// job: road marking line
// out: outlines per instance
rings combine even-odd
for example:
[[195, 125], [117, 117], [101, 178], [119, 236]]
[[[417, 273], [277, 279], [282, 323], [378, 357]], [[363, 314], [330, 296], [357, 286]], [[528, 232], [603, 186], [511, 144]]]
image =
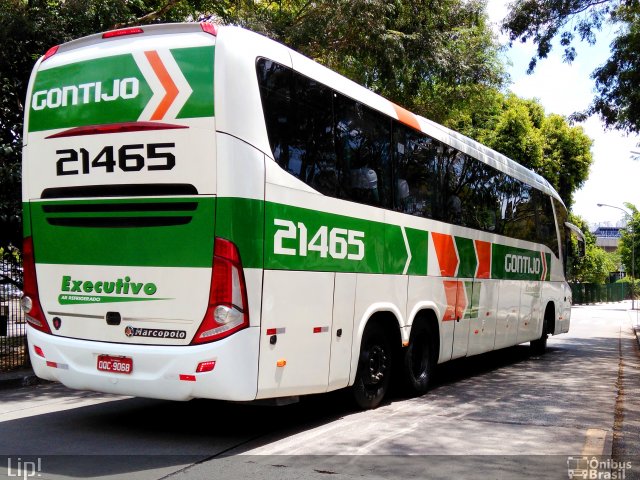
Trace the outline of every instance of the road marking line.
[[607, 432], [606, 430], [598, 429], [588, 429], [586, 433], [586, 437], [584, 445], [582, 451], [582, 456], [599, 456], [604, 454], [605, 443]]

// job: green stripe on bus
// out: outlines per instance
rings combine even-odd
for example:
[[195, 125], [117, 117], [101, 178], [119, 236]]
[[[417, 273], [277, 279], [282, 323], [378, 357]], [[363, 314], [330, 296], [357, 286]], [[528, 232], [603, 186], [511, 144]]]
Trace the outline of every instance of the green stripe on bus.
[[260, 200], [230, 197], [218, 197], [216, 201], [216, 219], [215, 236], [231, 240], [239, 249], [242, 263], [245, 268], [263, 268], [264, 260], [264, 238], [263, 233], [264, 207], [265, 203]]
[[[153, 96], [153, 91], [132, 54], [127, 54], [98, 58], [37, 71], [29, 107], [29, 132], [73, 127], [138, 121], [143, 111]], [[213, 72], [214, 46], [174, 49], [169, 51], [192, 92], [176, 117], [181, 118], [209, 117], [214, 115]], [[179, 74], [172, 69], [170, 61], [166, 62], [159, 56], [160, 68], [166, 70], [178, 89], [185, 88]], [[157, 50], [143, 53], [137, 58], [146, 65], [145, 69], [159, 86], [160, 82], [145, 53], [157, 54]], [[165, 95], [165, 90], [160, 85], [157, 95]], [[157, 115], [166, 115], [165, 111]], [[165, 118], [153, 118], [160, 121]]]
[[[238, 246], [244, 267], [288, 270], [427, 275], [428, 231], [259, 200], [229, 197], [205, 198], [48, 201], [35, 201], [25, 205], [25, 235], [29, 234], [29, 224], [34, 236], [36, 259], [39, 263], [64, 264], [176, 267], [211, 267], [214, 235], [231, 240]], [[538, 280], [550, 278], [552, 256], [548, 253], [498, 244], [492, 244], [492, 279]], [[478, 261], [473, 241], [463, 237], [455, 237], [460, 263], [458, 270], [458, 278], [475, 278]], [[100, 219], [125, 222], [145, 218], [153, 220], [149, 225], [168, 221], [166, 226], [101, 227]], [[198, 207], [193, 212], [178, 205], [187, 202], [195, 203]], [[171, 219], [191, 217], [187, 223], [171, 225]], [[130, 204], [125, 208], [108, 208], [118, 204]], [[155, 203], [163, 207], [148, 208]], [[75, 205], [83, 206], [74, 210]]]
[[[90, 200], [33, 202], [24, 205], [25, 210], [30, 209], [35, 255], [37, 263], [54, 264], [183, 267], [211, 267], [213, 254], [213, 226], [215, 211], [215, 200], [212, 196], [203, 198], [163, 199]], [[135, 218], [152, 218], [160, 220], [154, 224], [162, 225], [163, 213], [168, 226], [145, 226], [144, 222], [136, 226]], [[196, 205], [195, 210], [173, 210], [165, 204], [179, 204], [188, 202]], [[175, 225], [171, 220], [176, 217], [188, 217], [188, 223]], [[162, 204], [162, 214], [149, 209], [150, 204]], [[116, 207], [109, 211], [109, 205], [128, 204], [125, 213]], [[119, 227], [108, 226], [110, 222], [118, 221], [125, 219]], [[78, 212], [73, 212], [73, 206], [82, 206]], [[87, 212], [87, 208], [95, 208], [95, 213]], [[126, 226], [128, 218], [132, 218], [130, 226]], [[134, 207], [139, 204], [140, 211]]]
[[[541, 252], [520, 248], [497, 244], [492, 244], [492, 278], [497, 279], [530, 280], [543, 280], [542, 276], [544, 269]], [[549, 279], [550, 264], [551, 258], [549, 254], [544, 254], [547, 261], [547, 273], [544, 279]]]
[[190, 48], [176, 49], [171, 51], [175, 60], [193, 91], [191, 95], [179, 113], [177, 118], [185, 118], [208, 117], [214, 116], [214, 65], [215, 49], [212, 47]]
[[478, 262], [474, 245], [473, 240], [461, 237], [454, 237], [459, 257], [459, 264], [457, 277], [462, 278], [474, 278], [476, 273]]

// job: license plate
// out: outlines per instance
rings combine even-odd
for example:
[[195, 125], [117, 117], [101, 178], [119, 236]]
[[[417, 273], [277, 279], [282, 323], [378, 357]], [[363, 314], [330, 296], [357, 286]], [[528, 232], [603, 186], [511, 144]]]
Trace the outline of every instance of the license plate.
[[126, 357], [117, 357], [106, 355], [99, 355], [97, 359], [97, 370], [102, 371], [124, 374], [131, 374], [133, 369], [133, 363], [132, 358]]

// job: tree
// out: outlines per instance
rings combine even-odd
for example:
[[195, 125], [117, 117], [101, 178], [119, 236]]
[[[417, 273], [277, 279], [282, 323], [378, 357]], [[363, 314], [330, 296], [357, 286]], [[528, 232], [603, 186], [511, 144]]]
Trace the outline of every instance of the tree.
[[502, 26], [509, 35], [511, 42], [532, 40], [537, 46], [536, 56], [530, 60], [528, 73], [533, 71], [539, 59], [545, 59], [551, 50], [553, 40], [559, 37], [560, 45], [564, 48], [563, 59], [569, 63], [577, 57], [574, 43], [576, 39], [593, 44], [596, 40], [596, 33], [605, 23], [619, 27], [617, 37], [611, 45], [612, 54], [607, 62], [593, 72], [592, 77], [596, 82], [596, 95], [589, 108], [572, 116], [576, 120], [583, 120], [594, 114], [599, 115], [608, 127], [636, 133], [640, 132], [640, 101], [637, 94], [640, 84], [640, 60], [637, 54], [640, 43], [640, 2], [625, 0], [515, 0]]
[[640, 272], [640, 213], [634, 204], [625, 203], [625, 206], [631, 213], [627, 223], [627, 228], [622, 231], [622, 235], [618, 245], [618, 250], [627, 275], [635, 274], [636, 277]]
[[545, 177], [559, 193], [567, 207], [571, 208], [573, 201], [573, 195], [586, 181], [592, 161], [591, 148], [592, 141], [579, 126], [570, 126], [565, 118], [557, 114], [546, 115], [542, 106], [537, 100], [523, 99], [511, 94], [505, 95], [498, 92], [486, 97], [479, 109], [473, 108], [468, 111], [455, 112], [455, 116], [446, 121], [447, 126], [459, 131], [485, 144]]
[[[602, 284], [607, 282], [611, 273], [617, 271], [620, 264], [620, 256], [616, 253], [610, 253], [601, 248], [596, 245], [596, 238], [589, 230], [587, 222], [579, 216], [571, 215], [569, 220], [581, 229], [585, 235], [585, 255], [581, 258], [575, 258], [569, 276], [568, 280], [576, 282]], [[576, 248], [575, 244], [572, 248]]]
[[488, 25], [484, 3], [480, 1], [445, 0], [427, 3], [421, 0], [321, 0], [314, 2], [298, 0], [282, 0], [278, 2], [229, 2], [235, 5], [218, 14], [224, 23], [240, 24], [277, 40], [405, 107], [440, 123], [446, 119], [449, 111], [486, 87], [501, 88], [506, 80], [505, 71], [498, 54], [499, 48]]

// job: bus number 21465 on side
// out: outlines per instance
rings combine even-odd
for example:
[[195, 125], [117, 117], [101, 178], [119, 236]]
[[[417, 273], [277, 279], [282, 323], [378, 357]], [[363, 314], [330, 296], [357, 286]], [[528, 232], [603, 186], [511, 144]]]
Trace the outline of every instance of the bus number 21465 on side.
[[289, 220], [279, 219], [274, 219], [274, 226], [279, 227], [274, 236], [274, 254], [306, 257], [311, 252], [318, 252], [321, 258], [344, 259], [358, 261], [363, 259], [365, 254], [365, 232], [334, 227], [320, 226], [314, 233], [309, 231], [306, 225], [301, 222], [295, 223]]

